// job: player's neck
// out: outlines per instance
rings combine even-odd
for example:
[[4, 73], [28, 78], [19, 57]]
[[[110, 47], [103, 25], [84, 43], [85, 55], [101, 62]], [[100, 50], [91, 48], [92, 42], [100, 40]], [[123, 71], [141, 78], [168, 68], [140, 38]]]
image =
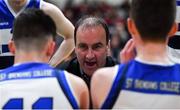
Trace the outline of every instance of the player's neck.
[[153, 62], [162, 62], [166, 63], [170, 61], [167, 53], [167, 48], [165, 43], [161, 43], [157, 44], [156, 42], [156, 44], [152, 43], [147, 43], [149, 44], [141, 45], [137, 46], [137, 57], [143, 60]]
[[21, 3], [19, 3], [19, 4], [14, 1], [10, 0], [8, 0], [8, 3], [11, 7], [15, 13], [17, 13], [23, 8], [26, 3], [26, 1], [25, 1]]
[[41, 53], [36, 54], [38, 53], [28, 53], [30, 54], [26, 53], [28, 54], [22, 53], [16, 53], [15, 56], [14, 64], [20, 63], [31, 62], [42, 62], [47, 63], [49, 60], [49, 58], [45, 56], [40, 54]]

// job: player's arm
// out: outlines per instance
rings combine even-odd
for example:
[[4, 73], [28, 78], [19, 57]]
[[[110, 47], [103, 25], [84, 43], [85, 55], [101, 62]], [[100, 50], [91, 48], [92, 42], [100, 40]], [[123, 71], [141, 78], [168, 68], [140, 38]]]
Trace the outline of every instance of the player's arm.
[[61, 62], [67, 57], [69, 56], [74, 49], [74, 38], [73, 40], [74, 27], [72, 23], [66, 18], [59, 8], [58, 8], [54, 5], [46, 2], [42, 2], [42, 6], [41, 9], [52, 18], [55, 22], [57, 29], [57, 34], [61, 35], [60, 36], [64, 37], [64, 40], [56, 52], [51, 59], [49, 63], [53, 66], [55, 66]]
[[85, 109], [89, 108], [89, 93], [88, 88], [85, 82], [80, 78], [70, 73], [67, 73], [67, 76], [72, 88], [74, 92], [74, 94], [78, 102], [80, 109]]
[[111, 67], [99, 69], [93, 74], [91, 81], [91, 96], [93, 107], [94, 108], [101, 108], [108, 94], [110, 89], [113, 82], [112, 80], [114, 77], [116, 69], [117, 66], [113, 66], [115, 67]]

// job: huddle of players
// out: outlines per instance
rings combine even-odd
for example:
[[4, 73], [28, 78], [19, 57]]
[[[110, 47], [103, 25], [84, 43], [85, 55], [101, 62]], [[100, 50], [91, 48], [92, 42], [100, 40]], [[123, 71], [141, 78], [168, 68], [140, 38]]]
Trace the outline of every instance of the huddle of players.
[[[127, 63], [123, 63], [112, 67], [104, 68], [97, 70], [93, 75], [91, 80], [90, 91], [91, 95], [89, 96], [88, 88], [83, 80], [65, 71], [57, 70], [47, 64], [53, 52], [55, 45], [56, 26], [52, 19], [42, 11], [37, 9], [29, 9], [21, 13], [14, 21], [13, 34], [13, 39], [9, 44], [9, 50], [15, 55], [14, 66], [8, 68], [0, 71], [0, 108], [5, 109], [20, 109], [24, 108], [29, 109], [52, 109], [65, 108], [67, 109], [72, 108], [76, 109], [89, 107], [90, 98], [91, 96], [93, 108], [100, 108], [104, 109], [117, 108], [180, 108], [179, 102], [180, 100], [180, 65], [175, 63], [168, 57], [167, 46], [168, 39], [175, 34], [177, 30], [177, 26], [175, 22], [176, 12], [176, 0], [131, 0], [131, 6], [130, 17], [128, 20], [128, 29], [132, 36], [133, 42], [136, 49], [136, 56], [134, 59], [130, 59]], [[87, 28], [93, 32], [92, 27], [100, 30], [99, 24], [90, 25], [86, 24], [87, 25], [81, 28], [85, 34]], [[77, 46], [84, 52], [88, 47], [82, 43]], [[94, 48], [98, 50], [102, 45], [101, 43], [97, 43]], [[86, 66], [91, 65], [89, 62]]]

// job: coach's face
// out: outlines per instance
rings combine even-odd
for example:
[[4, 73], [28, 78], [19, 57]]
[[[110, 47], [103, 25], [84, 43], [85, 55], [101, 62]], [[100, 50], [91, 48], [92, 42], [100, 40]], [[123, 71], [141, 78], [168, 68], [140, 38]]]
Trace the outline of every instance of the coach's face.
[[92, 76], [92, 75], [96, 69], [97, 71], [97, 69], [105, 66], [106, 60], [107, 55], [108, 45], [106, 45], [106, 34], [104, 28], [101, 26], [92, 26], [90, 27], [79, 27], [76, 34], [76, 45], [75, 50], [78, 61], [80, 65], [80, 67], [88, 76]]

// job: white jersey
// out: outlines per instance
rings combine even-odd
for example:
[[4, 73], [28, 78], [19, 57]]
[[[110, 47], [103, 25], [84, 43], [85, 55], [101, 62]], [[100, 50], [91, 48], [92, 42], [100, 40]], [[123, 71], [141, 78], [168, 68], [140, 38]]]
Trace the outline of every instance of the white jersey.
[[[169, 52], [167, 52], [169, 57], [173, 62], [180, 63], [180, 49], [175, 49], [171, 47], [167, 47], [167, 51]], [[179, 35], [179, 37], [180, 37], [180, 36]]]
[[111, 87], [108, 93], [108, 95], [105, 99], [104, 103], [103, 103], [101, 108], [104, 109], [120, 109], [118, 108], [125, 109], [157, 109], [180, 109], [180, 65], [178, 64], [161, 65], [141, 62], [136, 60], [134, 60], [126, 64], [121, 64], [117, 66], [117, 70]]
[[20, 13], [24, 10], [24, 9], [29, 8], [41, 8], [42, 2], [41, 4], [42, 0], [27, 0], [26, 4], [25, 5], [19, 12], [19, 13], [15, 13], [9, 4], [7, 0], [0, 0], [0, 56], [12, 56], [12, 55], [9, 51], [8, 47], [8, 43], [12, 38], [12, 32], [13, 22], [16, 17]]
[[71, 108], [78, 109], [79, 107], [77, 100], [76, 102], [76, 97], [74, 96], [73, 91], [71, 88], [71, 85], [66, 77], [66, 75], [65, 71], [59, 71], [52, 69], [49, 65], [40, 63], [26, 63], [28, 64], [23, 64], [11, 67], [4, 70], [0, 71], [0, 109], [73, 109]]

